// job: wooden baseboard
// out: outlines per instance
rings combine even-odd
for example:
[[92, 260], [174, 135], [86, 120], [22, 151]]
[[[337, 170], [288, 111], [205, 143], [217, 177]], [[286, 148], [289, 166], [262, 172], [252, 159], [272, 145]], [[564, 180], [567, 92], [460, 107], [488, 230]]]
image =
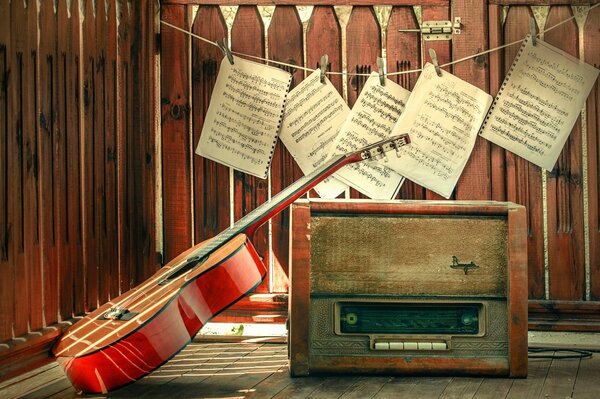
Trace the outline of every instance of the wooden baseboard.
[[212, 319], [211, 322], [218, 322], [225, 323], [229, 322], [242, 323], [263, 323], [282, 324], [286, 322], [288, 314], [288, 294], [254, 294], [244, 298]]
[[533, 301], [529, 300], [529, 313], [528, 317], [529, 323], [529, 330], [536, 331], [567, 331], [590, 332], [600, 332], [600, 302], [596, 301], [583, 302], [571, 301]]
[[25, 335], [12, 340], [6, 341], [0, 344], [0, 381], [4, 381], [49, 363], [53, 361], [53, 357], [50, 351], [53, 344], [62, 333], [72, 323], [59, 323]]

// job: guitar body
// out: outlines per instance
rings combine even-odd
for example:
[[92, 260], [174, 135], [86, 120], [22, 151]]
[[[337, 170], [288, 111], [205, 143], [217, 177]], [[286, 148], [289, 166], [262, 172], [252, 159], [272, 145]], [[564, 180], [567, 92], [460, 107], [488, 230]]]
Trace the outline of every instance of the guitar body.
[[74, 387], [78, 390], [90, 393], [104, 393], [134, 381], [153, 371], [184, 348], [204, 325], [216, 315], [252, 291], [264, 278], [266, 271], [255, 249], [244, 234], [239, 234], [202, 260], [195, 259], [187, 269], [179, 267], [207, 243], [199, 244], [180, 255], [139, 286], [105, 304], [79, 321], [65, 332], [53, 349], [57, 362], [61, 364]]
[[335, 156], [313, 171], [279, 193], [209, 241], [194, 246], [170, 262], [144, 283], [100, 307], [68, 329], [53, 348], [53, 353], [76, 389], [88, 393], [104, 393], [132, 382], [153, 371], [180, 351], [210, 319], [249, 293], [262, 281], [266, 274], [265, 268], [248, 238], [259, 227], [317, 184], [347, 164], [381, 157], [386, 151], [397, 150], [411, 141], [407, 134], [403, 134], [375, 143], [349, 154]]

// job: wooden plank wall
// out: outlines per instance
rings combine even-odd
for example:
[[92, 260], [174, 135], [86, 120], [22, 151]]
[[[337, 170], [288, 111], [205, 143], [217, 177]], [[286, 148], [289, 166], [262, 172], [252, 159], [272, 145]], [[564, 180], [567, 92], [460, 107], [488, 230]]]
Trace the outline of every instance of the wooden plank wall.
[[155, 244], [156, 126], [154, 93], [156, 44], [155, 35], [157, 9], [155, 1], [98, 0], [48, 1], [0, 1], [0, 353], [1, 377], [26, 360], [11, 358], [12, 354], [22, 350], [40, 332], [50, 340], [55, 337], [47, 328], [91, 310], [142, 281], [159, 267]]
[[[598, 24], [600, 6], [587, 14], [588, 2], [574, 1], [575, 9], [559, 1], [544, 2], [517, 0], [493, 0], [486, 2], [471, 0], [391, 1], [383, 20], [376, 16], [374, 2], [356, 2], [347, 19], [340, 19], [339, 7], [349, 9], [354, 2], [335, 2], [315, 6], [307, 21], [301, 21], [297, 8], [284, 1], [270, 10], [271, 18], [262, 18], [257, 5], [242, 5], [228, 27], [220, 6], [236, 5], [235, 1], [206, 1], [168, 0], [161, 7], [163, 19], [212, 40], [220, 40], [230, 33], [231, 46], [236, 51], [315, 69], [321, 54], [328, 53], [331, 71], [340, 71], [345, 64], [348, 72], [369, 72], [376, 69], [375, 58], [385, 52], [388, 72], [416, 69], [429, 60], [428, 49], [434, 47], [441, 64], [470, 55], [479, 51], [523, 38], [528, 31], [528, 20], [535, 12], [539, 30], [543, 30], [573, 15], [574, 10], [582, 15], [543, 35], [546, 41], [591, 64], [599, 64]], [[597, 83], [587, 104], [586, 118], [578, 121], [553, 171], [548, 173], [480, 138], [452, 196], [456, 199], [513, 201], [527, 206], [528, 226], [529, 292], [532, 329], [600, 329], [595, 313], [600, 309], [599, 168], [598, 88]], [[162, 25], [163, 127], [163, 181], [170, 181], [163, 191], [165, 228], [164, 245], [166, 262], [182, 250], [215, 234], [275, 194], [302, 175], [284, 146], [278, 143], [268, 181], [252, 178], [202, 159], [194, 154], [222, 54], [213, 46], [189, 38]], [[288, 216], [285, 212], [272, 220], [269, 231], [265, 226], [256, 239], [261, 254], [270, 266], [268, 281], [258, 291], [265, 293], [286, 293], [288, 288]], [[459, 77], [495, 95], [518, 49], [513, 46], [486, 56], [481, 56], [446, 68]], [[419, 20], [449, 20], [452, 15], [462, 17], [462, 32], [451, 41], [421, 42], [419, 33], [399, 31], [418, 27]], [[332, 76], [333, 82], [350, 105], [354, 104], [365, 80], [356, 76]], [[441, 199], [438, 195], [408, 181], [397, 196], [403, 199]], [[419, 74], [393, 77], [404, 87], [411, 90]], [[293, 75], [296, 86], [306, 74], [298, 68], [287, 68]], [[175, 100], [182, 112], [172, 112]], [[272, 6], [271, 2], [259, 2], [259, 6]], [[360, 197], [351, 189], [349, 197]], [[298, 0], [301, 5], [313, 3]]]

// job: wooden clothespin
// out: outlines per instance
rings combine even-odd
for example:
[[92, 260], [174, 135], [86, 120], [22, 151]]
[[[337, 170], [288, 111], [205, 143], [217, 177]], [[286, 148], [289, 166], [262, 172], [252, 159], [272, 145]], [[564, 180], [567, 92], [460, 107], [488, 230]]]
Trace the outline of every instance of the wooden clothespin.
[[537, 41], [536, 26], [535, 20], [532, 16], [529, 20], [529, 30], [532, 38], [532, 42], [533, 46], [536, 46], [537, 45]]
[[326, 83], [326, 72], [328, 64], [328, 56], [329, 55], [325, 54], [320, 58], [320, 66], [319, 64], [320, 70], [320, 81], [322, 84]]
[[384, 67], [384, 60], [382, 57], [378, 57], [376, 62], [377, 64], [380, 82], [381, 87], [382, 86], [385, 86], [385, 81], [386, 79]]
[[429, 48], [429, 54], [433, 65], [434, 65], [436, 72], [439, 77], [442, 77], [442, 71], [438, 63], [437, 55], [434, 49], [433, 48]]
[[229, 47], [227, 38], [223, 38], [223, 42], [221, 43], [217, 42], [218, 47], [220, 48], [224, 55], [228, 60], [231, 65], [234, 65], [234, 61], [233, 56]]

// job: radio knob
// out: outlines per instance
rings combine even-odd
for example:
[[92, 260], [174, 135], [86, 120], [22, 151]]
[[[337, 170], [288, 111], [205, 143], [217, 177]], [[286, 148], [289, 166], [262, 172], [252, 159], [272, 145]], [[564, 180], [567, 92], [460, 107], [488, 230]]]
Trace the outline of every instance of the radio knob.
[[472, 314], [466, 313], [461, 316], [461, 320], [462, 324], [468, 326], [476, 322], [478, 317]]
[[358, 317], [356, 313], [347, 313], [346, 316], [346, 323], [350, 325], [354, 325], [357, 323], [358, 319]]

